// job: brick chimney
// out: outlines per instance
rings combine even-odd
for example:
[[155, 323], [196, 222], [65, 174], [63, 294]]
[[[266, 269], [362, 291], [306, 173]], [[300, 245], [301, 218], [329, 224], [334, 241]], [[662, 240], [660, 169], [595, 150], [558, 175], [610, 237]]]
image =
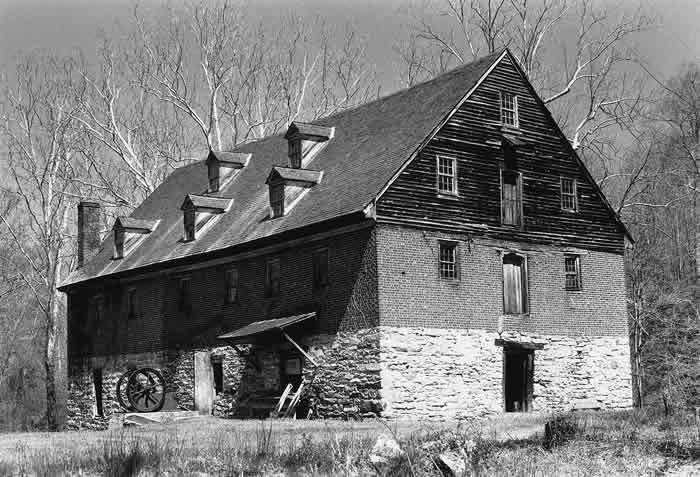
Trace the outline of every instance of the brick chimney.
[[83, 201], [78, 204], [78, 268], [80, 268], [88, 261], [97, 254], [100, 248], [100, 204], [95, 202], [87, 202]]

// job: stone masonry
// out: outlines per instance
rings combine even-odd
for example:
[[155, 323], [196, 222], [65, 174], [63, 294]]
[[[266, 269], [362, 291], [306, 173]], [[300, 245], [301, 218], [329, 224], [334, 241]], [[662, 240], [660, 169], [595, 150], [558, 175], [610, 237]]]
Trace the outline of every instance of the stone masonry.
[[[385, 417], [462, 418], [501, 413], [504, 409], [503, 382], [503, 348], [495, 345], [498, 333], [479, 330], [381, 327], [381, 375]], [[535, 351], [533, 411], [546, 411], [570, 410], [578, 399], [596, 400], [602, 408], [626, 408], [632, 405], [630, 374], [629, 348], [626, 339], [610, 337], [579, 337], [503, 334], [502, 338], [507, 338], [513, 341], [536, 342], [544, 345], [544, 349]]]

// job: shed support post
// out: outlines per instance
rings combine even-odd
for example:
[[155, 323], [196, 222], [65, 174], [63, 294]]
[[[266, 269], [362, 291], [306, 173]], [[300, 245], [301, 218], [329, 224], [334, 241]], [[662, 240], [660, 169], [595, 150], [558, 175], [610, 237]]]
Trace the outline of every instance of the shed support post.
[[284, 330], [281, 330], [283, 335], [299, 352], [315, 366], [319, 366], [318, 365], [315, 360], [298, 345]]

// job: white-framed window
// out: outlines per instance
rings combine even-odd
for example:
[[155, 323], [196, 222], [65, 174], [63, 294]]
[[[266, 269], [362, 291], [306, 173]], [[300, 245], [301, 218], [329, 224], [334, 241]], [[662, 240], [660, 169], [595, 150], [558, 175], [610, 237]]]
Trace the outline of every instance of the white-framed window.
[[561, 184], [560, 188], [561, 192], [561, 206], [562, 210], [570, 211], [574, 212], [578, 210], [577, 195], [577, 184], [575, 179], [561, 178]]
[[528, 313], [527, 264], [526, 258], [514, 253], [508, 253], [503, 256], [503, 292], [504, 314], [523, 314]]
[[501, 122], [503, 125], [517, 128], [519, 127], [518, 108], [518, 97], [514, 94], [502, 91], [500, 94], [500, 110]]
[[565, 254], [564, 258], [565, 278], [565, 288], [568, 290], [580, 290], [582, 287], [581, 273], [580, 260], [580, 256], [575, 254]]
[[437, 185], [438, 193], [442, 194], [457, 195], [457, 162], [455, 158], [441, 156], [437, 156]]
[[441, 279], [456, 280], [459, 278], [458, 260], [458, 248], [456, 242], [444, 241], [439, 241], [439, 274]]
[[225, 302], [228, 303], [234, 303], [238, 302], [239, 277], [239, 273], [237, 268], [233, 267], [226, 270], [225, 275], [225, 291], [226, 295]]

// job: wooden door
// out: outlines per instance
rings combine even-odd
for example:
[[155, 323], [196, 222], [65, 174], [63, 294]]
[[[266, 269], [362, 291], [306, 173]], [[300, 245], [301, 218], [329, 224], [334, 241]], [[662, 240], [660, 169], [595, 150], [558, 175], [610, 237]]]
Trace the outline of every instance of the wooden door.
[[214, 383], [213, 369], [211, 361], [211, 356], [209, 352], [194, 352], [194, 393], [195, 409], [202, 414], [211, 414], [212, 412], [215, 392]]

